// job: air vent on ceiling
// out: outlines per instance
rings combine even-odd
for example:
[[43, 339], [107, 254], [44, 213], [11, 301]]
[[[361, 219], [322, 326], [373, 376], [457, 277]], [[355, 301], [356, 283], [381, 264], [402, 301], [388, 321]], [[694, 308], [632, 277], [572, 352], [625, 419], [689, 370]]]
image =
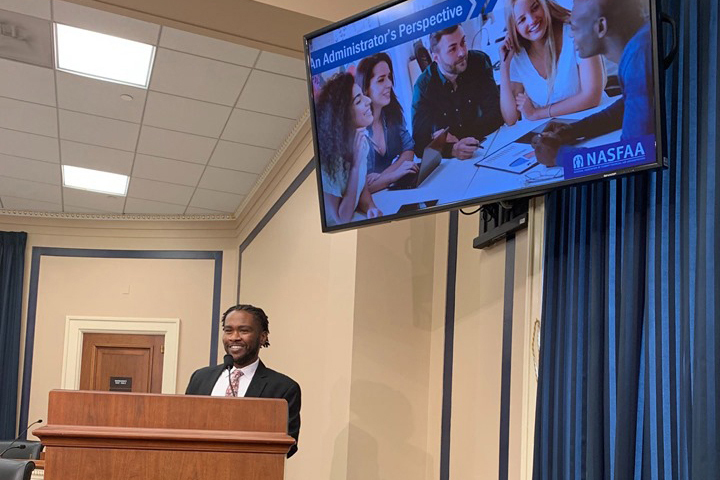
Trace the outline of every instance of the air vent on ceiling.
[[0, 10], [0, 58], [4, 58], [49, 68], [53, 68], [53, 47], [51, 23], [47, 20], [8, 11]]

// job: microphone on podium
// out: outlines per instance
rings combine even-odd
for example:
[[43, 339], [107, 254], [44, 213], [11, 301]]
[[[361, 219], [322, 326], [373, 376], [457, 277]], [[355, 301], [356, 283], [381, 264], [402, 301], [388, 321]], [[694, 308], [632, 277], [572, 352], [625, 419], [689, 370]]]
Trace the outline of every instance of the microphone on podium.
[[237, 393], [234, 388], [233, 385], [231, 377], [230, 372], [234, 364], [234, 362], [233, 358], [230, 354], [226, 354], [224, 357], [224, 368], [227, 370], [230, 387], [231, 390], [234, 397], [237, 397]]
[[31, 427], [36, 424], [44, 422], [42, 419], [38, 419], [38, 420], [30, 424], [12, 441], [8, 447], [3, 450], [0, 454], [0, 458], [8, 451], [12, 449], [25, 449], [26, 447], [25, 445], [13, 446], [29, 429]]

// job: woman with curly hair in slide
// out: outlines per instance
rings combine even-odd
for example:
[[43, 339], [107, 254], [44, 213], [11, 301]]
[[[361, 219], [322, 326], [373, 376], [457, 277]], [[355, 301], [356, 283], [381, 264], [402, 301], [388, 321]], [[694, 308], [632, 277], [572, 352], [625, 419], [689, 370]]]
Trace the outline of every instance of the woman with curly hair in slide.
[[335, 74], [323, 87], [316, 102], [316, 116], [319, 139], [318, 143], [326, 221], [329, 226], [350, 222], [356, 210], [366, 214], [368, 219], [383, 215], [376, 206], [366, 185], [367, 163], [369, 148], [366, 129], [372, 122], [373, 118], [370, 99], [364, 95], [356, 84], [352, 75], [348, 73]]
[[505, 0], [505, 13], [507, 34], [500, 48], [501, 98], [501, 109], [505, 122], [512, 126], [521, 116], [530, 120], [536, 120], [569, 114], [597, 106], [601, 100], [606, 79], [602, 59], [598, 56], [582, 59], [576, 55], [570, 25], [570, 11], [551, 0]]
[[388, 54], [381, 52], [362, 59], [358, 65], [355, 78], [363, 93], [370, 98], [373, 117], [373, 124], [367, 128], [373, 147], [369, 153], [367, 184], [371, 193], [381, 190], [408, 174], [417, 172], [418, 168], [414, 161], [414, 143], [405, 125], [403, 110], [394, 92], [394, 78], [392, 62]]

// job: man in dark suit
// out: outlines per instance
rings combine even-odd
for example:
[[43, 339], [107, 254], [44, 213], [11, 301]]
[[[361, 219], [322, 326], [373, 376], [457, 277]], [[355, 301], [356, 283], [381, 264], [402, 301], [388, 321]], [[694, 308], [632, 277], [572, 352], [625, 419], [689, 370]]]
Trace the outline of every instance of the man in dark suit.
[[223, 339], [224, 350], [233, 358], [233, 366], [228, 375], [222, 375], [226, 370], [225, 365], [220, 365], [202, 368], [193, 373], [185, 393], [195, 395], [230, 396], [264, 398], [284, 398], [288, 403], [289, 414], [288, 419], [288, 434], [294, 438], [296, 443], [289, 449], [288, 458], [296, 452], [300, 426], [301, 391], [299, 385], [289, 377], [266, 367], [259, 359], [259, 351], [261, 347], [268, 347], [269, 323], [267, 315], [261, 308], [241, 304], [229, 308], [222, 316]]

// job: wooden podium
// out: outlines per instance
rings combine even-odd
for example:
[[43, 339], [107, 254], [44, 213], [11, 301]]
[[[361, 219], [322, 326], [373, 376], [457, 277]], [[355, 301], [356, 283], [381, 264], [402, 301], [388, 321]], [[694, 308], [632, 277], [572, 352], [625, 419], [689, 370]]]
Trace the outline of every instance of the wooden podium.
[[207, 480], [237, 478], [249, 480], [283, 480], [285, 455], [295, 440], [287, 434], [287, 402], [281, 399], [236, 398], [87, 391], [52, 390], [50, 394], [47, 425], [32, 432], [45, 444], [45, 479], [50, 480], [128, 480]]

